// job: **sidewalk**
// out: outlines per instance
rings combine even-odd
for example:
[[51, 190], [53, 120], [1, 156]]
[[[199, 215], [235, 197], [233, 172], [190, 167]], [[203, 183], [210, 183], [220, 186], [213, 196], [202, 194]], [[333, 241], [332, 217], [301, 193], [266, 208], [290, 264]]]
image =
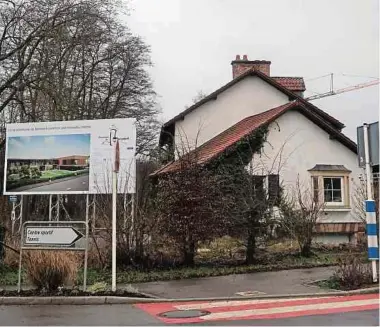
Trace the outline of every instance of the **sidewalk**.
[[334, 267], [322, 267], [320, 268], [287, 270], [272, 272], [263, 272], [255, 273], [191, 279], [133, 284], [139, 291], [157, 296], [163, 298], [171, 298], [175, 299], [184, 298], [207, 298], [216, 297], [245, 296], [237, 293], [242, 292], [262, 292], [249, 295], [273, 295], [294, 294], [313, 293], [332, 292], [335, 290], [329, 290], [306, 284], [317, 280], [330, 278], [334, 270]]

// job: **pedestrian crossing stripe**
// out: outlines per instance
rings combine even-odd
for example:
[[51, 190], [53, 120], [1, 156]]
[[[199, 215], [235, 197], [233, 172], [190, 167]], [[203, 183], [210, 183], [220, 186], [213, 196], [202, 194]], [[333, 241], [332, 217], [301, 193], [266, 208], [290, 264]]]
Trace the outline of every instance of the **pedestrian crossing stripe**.
[[[366, 294], [364, 295], [338, 296], [282, 299], [264, 299], [246, 300], [224, 301], [180, 302], [142, 303], [134, 305], [138, 308], [154, 316], [167, 324], [179, 324], [198, 323], [210, 321], [275, 319], [284, 318], [345, 312], [361, 311], [379, 309], [379, 294]], [[159, 316], [161, 313], [175, 310], [206, 310], [210, 312], [208, 315], [192, 318], [168, 318]]]

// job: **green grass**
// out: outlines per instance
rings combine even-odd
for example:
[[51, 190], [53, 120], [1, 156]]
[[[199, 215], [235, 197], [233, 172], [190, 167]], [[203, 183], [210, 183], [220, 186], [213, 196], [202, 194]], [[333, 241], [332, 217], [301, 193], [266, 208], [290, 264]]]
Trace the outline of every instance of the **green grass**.
[[59, 176], [65, 176], [65, 175], [69, 176], [74, 175], [74, 173], [73, 171], [65, 170], [47, 170], [42, 172], [42, 176], [39, 178], [55, 178]]
[[[18, 277], [18, 273], [16, 269], [13, 269], [6, 266], [0, 264], [0, 285], [13, 285], [17, 285]], [[1, 290], [1, 286], [0, 287]]]

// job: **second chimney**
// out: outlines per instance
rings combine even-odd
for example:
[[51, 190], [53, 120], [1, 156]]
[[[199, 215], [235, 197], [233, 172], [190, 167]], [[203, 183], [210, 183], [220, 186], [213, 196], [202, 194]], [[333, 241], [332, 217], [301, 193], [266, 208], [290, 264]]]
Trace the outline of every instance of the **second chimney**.
[[247, 71], [247, 70], [252, 69], [257, 70], [266, 75], [270, 76], [270, 67], [271, 63], [270, 61], [262, 60], [254, 60], [252, 61], [248, 60], [248, 59], [247, 55], [243, 55], [243, 59], [241, 59], [240, 55], [236, 55], [236, 59], [235, 60], [231, 62], [233, 75], [233, 78], [235, 78]]

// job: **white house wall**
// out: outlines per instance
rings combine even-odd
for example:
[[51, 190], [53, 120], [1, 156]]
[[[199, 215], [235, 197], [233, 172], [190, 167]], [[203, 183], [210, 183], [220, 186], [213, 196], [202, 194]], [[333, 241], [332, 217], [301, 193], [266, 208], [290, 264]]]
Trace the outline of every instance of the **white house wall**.
[[[279, 171], [281, 181], [288, 190], [292, 187], [296, 186], [298, 176], [301, 183], [302, 187], [311, 187], [311, 177], [308, 170], [312, 168], [317, 164], [326, 164], [343, 165], [352, 172], [349, 179], [351, 203], [351, 208], [353, 205], [352, 196], [356, 185], [358, 185], [358, 178], [362, 171], [357, 165], [357, 157], [353, 152], [336, 140], [329, 139], [329, 134], [324, 131], [300, 113], [296, 111], [289, 111], [278, 118], [275, 123], [270, 124], [268, 138], [261, 155], [255, 155], [252, 166], [255, 169], [254, 174], [261, 174], [276, 173]], [[329, 211], [324, 213], [319, 221], [337, 223], [354, 222], [359, 220], [353, 215], [352, 211]]]
[[263, 80], [255, 76], [248, 76], [225, 91], [218, 95], [217, 100], [210, 100], [185, 116], [184, 120], [177, 121], [175, 124], [175, 144], [178, 149], [185, 145], [191, 149], [204, 143], [243, 119], [289, 102], [288, 96], [287, 96]]

